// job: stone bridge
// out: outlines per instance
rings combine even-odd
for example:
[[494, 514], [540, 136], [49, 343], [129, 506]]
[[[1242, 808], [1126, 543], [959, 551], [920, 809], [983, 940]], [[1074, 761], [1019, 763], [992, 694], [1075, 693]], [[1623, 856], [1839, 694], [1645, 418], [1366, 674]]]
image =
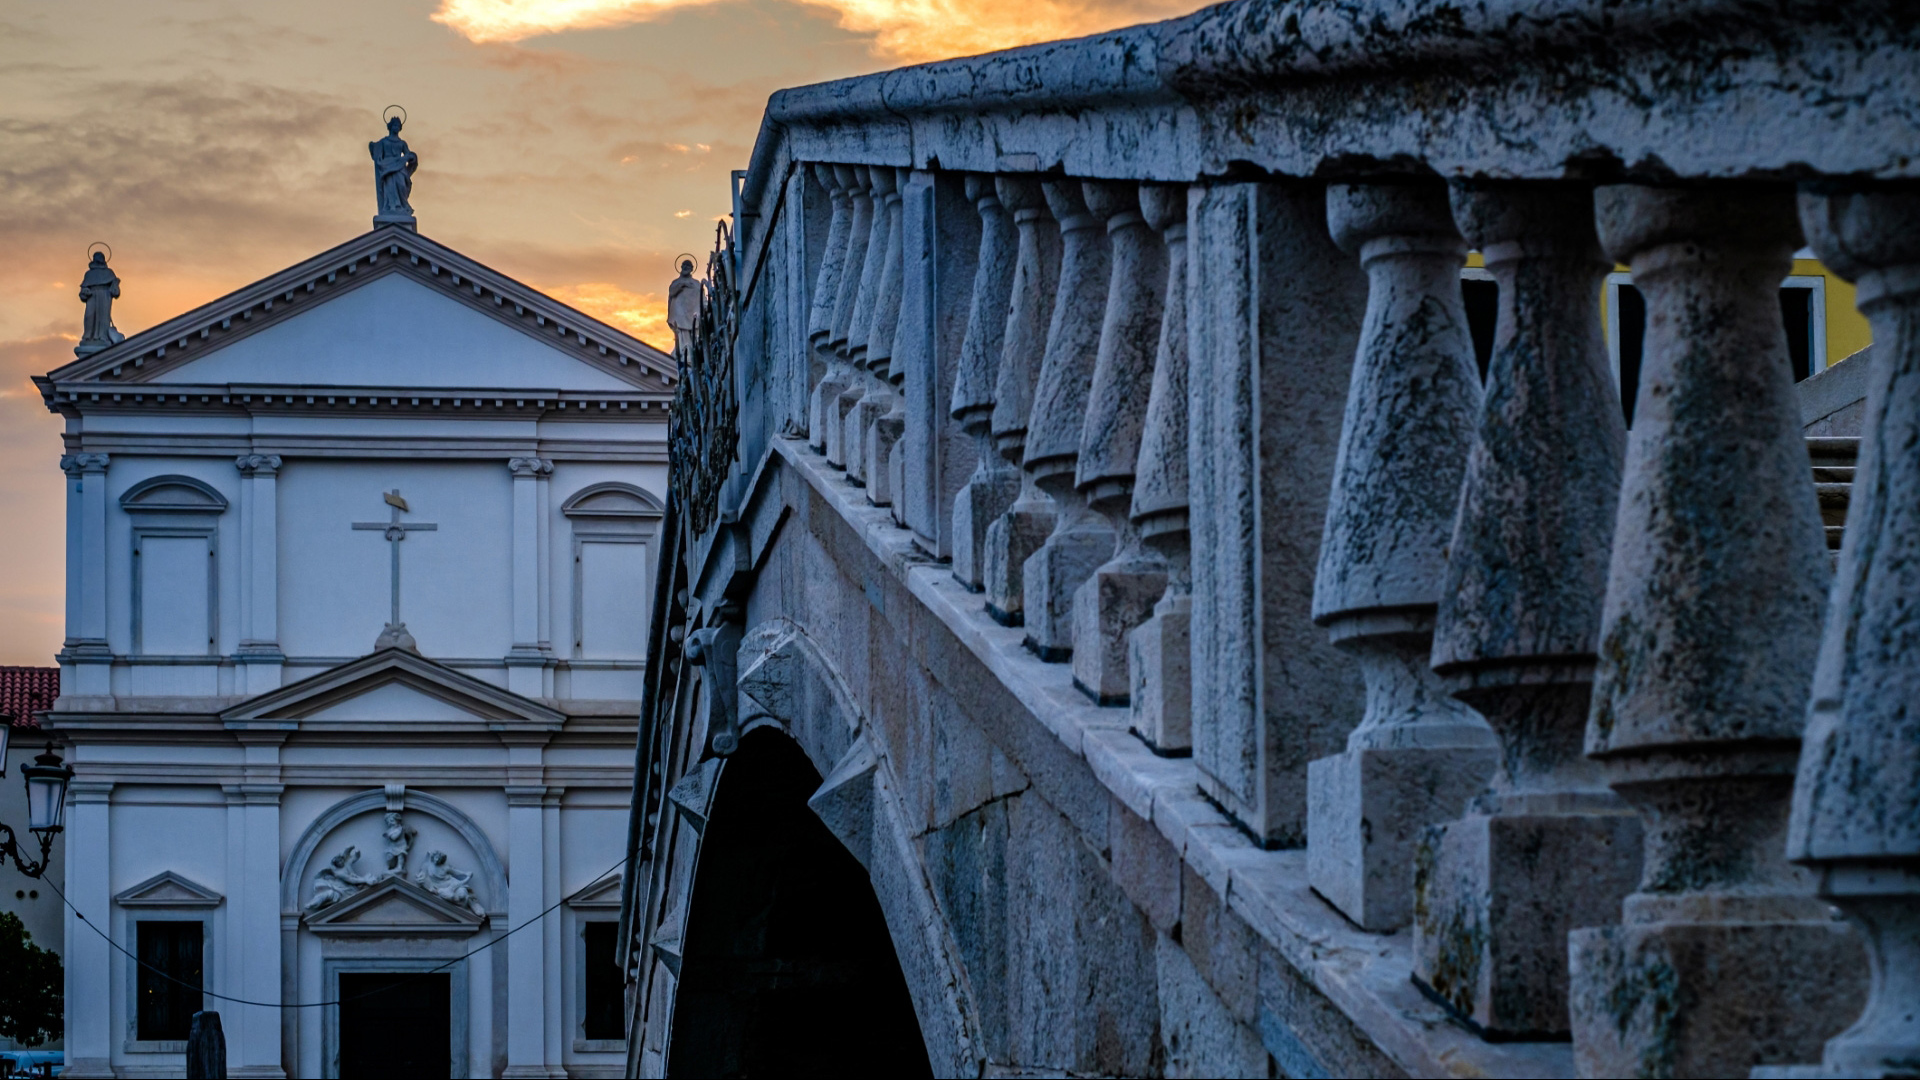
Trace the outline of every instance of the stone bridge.
[[[1907, 1076], [1920, 1066], [1920, 618], [1920, 345], [1920, 21], [1907, 4], [1732, 0], [1240, 0], [1165, 23], [776, 93], [710, 270], [701, 341], [685, 348], [676, 485], [660, 555], [623, 913], [631, 1075], [852, 1072], [862, 1065], [939, 1076]], [[1856, 289], [1877, 343], [1796, 390], [1777, 290], [1804, 246]], [[1602, 280], [1619, 267], [1645, 298], [1644, 357], [1627, 427], [1602, 319]], [[1460, 281], [1470, 251], [1499, 290], [1482, 372]]]

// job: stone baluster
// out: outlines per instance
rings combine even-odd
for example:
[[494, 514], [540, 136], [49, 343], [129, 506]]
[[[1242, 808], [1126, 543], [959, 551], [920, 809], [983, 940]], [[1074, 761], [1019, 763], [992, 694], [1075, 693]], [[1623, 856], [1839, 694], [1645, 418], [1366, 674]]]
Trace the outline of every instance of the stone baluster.
[[847, 354], [856, 375], [854, 382], [861, 392], [845, 422], [845, 455], [848, 480], [863, 487], [869, 482], [867, 450], [874, 421], [885, 411], [890, 398], [886, 383], [875, 375], [868, 363], [876, 312], [882, 308], [882, 287], [886, 272], [886, 255], [893, 230], [889, 224], [899, 211], [892, 168], [874, 166], [865, 168], [872, 206], [868, 240], [850, 319]]
[[1920, 595], [1920, 336], [1920, 198], [1911, 192], [1803, 193], [1799, 208], [1808, 239], [1826, 266], [1857, 285], [1856, 303], [1873, 325], [1874, 349], [1858, 362], [1870, 363], [1867, 415], [1839, 567], [1827, 618], [1790, 818], [1787, 856], [1818, 871], [1821, 894], [1835, 901], [1866, 939], [1872, 970], [1870, 998], [1856, 1023], [1826, 1043], [1822, 1062], [1828, 1075], [1878, 1077], [1909, 1074], [1920, 1059], [1920, 814], [1914, 794], [1920, 791], [1920, 715], [1912, 705], [1920, 699], [1920, 629], [1911, 616], [1913, 598]]
[[827, 411], [827, 457], [830, 465], [845, 469], [849, 464], [846, 454], [847, 415], [867, 390], [850, 358], [848, 341], [854, 326], [855, 307], [873, 223], [873, 204], [866, 166], [835, 165], [834, 172], [851, 206], [846, 238], [846, 245], [836, 297], [831, 333], [826, 346], [842, 363], [846, 378], [845, 386]]
[[972, 592], [983, 592], [987, 528], [1014, 502], [1020, 487], [1019, 471], [993, 450], [992, 429], [995, 387], [1006, 330], [1020, 243], [1011, 216], [1000, 202], [991, 176], [972, 174], [965, 178], [965, 192], [980, 216], [981, 234], [967, 326], [961, 349], [950, 408], [951, 416], [977, 444], [976, 468], [954, 501], [952, 568], [953, 577]]
[[1600, 323], [1599, 291], [1610, 267], [1594, 232], [1591, 189], [1578, 185], [1512, 184], [1453, 188], [1454, 218], [1498, 282], [1500, 306], [1482, 413], [1466, 469], [1434, 634], [1433, 665], [1459, 697], [1483, 716], [1501, 739], [1503, 766], [1463, 819], [1430, 829], [1415, 855], [1415, 979], [1483, 1031], [1510, 1037], [1559, 1036], [1567, 1030], [1567, 932], [1612, 922], [1640, 875], [1640, 819], [1605, 783], [1583, 746], [1626, 434]]
[[1603, 763], [1610, 785], [1639, 811], [1645, 827], [1645, 860], [1639, 890], [1624, 901], [1620, 926], [1577, 930], [1570, 936], [1570, 1010], [1577, 1068], [1583, 1076], [1741, 1076], [1756, 1064], [1810, 1060], [1825, 1038], [1856, 1016], [1864, 999], [1865, 957], [1858, 941], [1814, 894], [1814, 876], [1784, 859], [1790, 798], [1829, 570], [1776, 292], [1800, 241], [1791, 191], [1769, 188], [1667, 189], [1624, 185], [1599, 188], [1594, 199], [1601, 238], [1612, 258], [1630, 265], [1647, 306], [1645, 352], [1619, 505], [1586, 746]]
[[1042, 546], [1029, 557], [1023, 571], [1026, 645], [1046, 662], [1064, 662], [1071, 656], [1073, 635], [1072, 606], [1075, 591], [1113, 551], [1116, 537], [1104, 518], [1090, 508], [1075, 483], [1081, 440], [1099, 344], [1109, 277], [1110, 247], [1102, 220], [1087, 209], [1080, 181], [1050, 179], [1042, 182], [1046, 202], [1060, 229], [1062, 246], [1060, 277], [1030, 421], [1023, 468], [1054, 502], [1054, 526]]
[[1188, 492], [1187, 189], [1182, 185], [1142, 184], [1138, 195], [1145, 224], [1159, 234], [1165, 244], [1166, 288], [1130, 507], [1132, 528], [1165, 564], [1166, 588], [1147, 619], [1128, 638], [1129, 701], [1132, 730], [1159, 754], [1178, 754], [1191, 749], [1191, 672], [1189, 630], [1192, 603], [1189, 564]]
[[1481, 394], [1459, 284], [1466, 246], [1456, 229], [1441, 183], [1333, 187], [1328, 190], [1328, 219], [1336, 243], [1357, 256], [1369, 279], [1368, 309], [1353, 372], [1316, 580], [1313, 613], [1335, 643], [1357, 656], [1366, 686], [1366, 711], [1342, 753], [1311, 763], [1307, 815], [1309, 881], [1320, 894], [1364, 929], [1386, 931], [1404, 925], [1412, 915], [1414, 850], [1425, 826], [1458, 818], [1498, 765], [1497, 740], [1482, 719], [1447, 693], [1428, 663], [1447, 547]]
[[899, 389], [905, 377], [905, 367], [893, 363], [902, 299], [903, 217], [902, 191], [911, 177], [911, 169], [891, 169], [893, 183], [885, 197], [888, 234], [881, 277], [868, 349], [867, 366], [877, 380], [881, 395], [874, 423], [866, 441], [868, 489], [868, 500], [875, 505], [892, 507], [896, 521], [900, 519], [893, 452], [904, 432], [906, 416], [905, 399]]
[[1103, 516], [1118, 540], [1112, 553], [1075, 591], [1072, 610], [1074, 683], [1101, 705], [1129, 704], [1128, 639], [1134, 628], [1145, 622], [1168, 585], [1166, 561], [1144, 542], [1130, 515], [1138, 457], [1153, 383], [1167, 277], [1167, 245], [1143, 217], [1140, 189], [1130, 184], [1084, 183], [1083, 196], [1092, 215], [1104, 221], [1110, 250], [1110, 274], [1096, 360], [1081, 437], [1075, 484], [1090, 510]]
[[[1039, 180], [1028, 175], [1007, 175], [994, 180], [998, 200], [1010, 212], [1016, 228], [1018, 251], [1000, 363], [996, 375], [991, 423], [994, 451], [1016, 468], [1023, 464], [1037, 381], [1045, 351], [1062, 259], [1062, 244], [1058, 225], [1049, 214]], [[1034, 484], [1032, 475], [1022, 470], [1020, 492], [1004, 514], [989, 526], [985, 550], [985, 609], [997, 622], [1014, 627], [1024, 622], [1024, 564], [1049, 535], [1055, 521], [1052, 500]]]
[[827, 346], [833, 333], [834, 312], [843, 271], [847, 261], [847, 237], [851, 227], [852, 205], [847, 189], [841, 182], [834, 166], [816, 163], [812, 168], [819, 183], [829, 194], [831, 215], [809, 313], [808, 341], [815, 354], [826, 366], [826, 372], [813, 388], [809, 402], [809, 443], [816, 450], [824, 452], [827, 447], [827, 415], [850, 381], [851, 371], [840, 356]]

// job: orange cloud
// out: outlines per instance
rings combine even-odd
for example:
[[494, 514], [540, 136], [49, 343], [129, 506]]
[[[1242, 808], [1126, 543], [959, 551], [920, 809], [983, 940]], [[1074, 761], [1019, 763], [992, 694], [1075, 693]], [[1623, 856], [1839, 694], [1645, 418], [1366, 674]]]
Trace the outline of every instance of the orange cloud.
[[665, 351], [672, 351], [673, 335], [667, 323], [665, 297], [657, 293], [635, 293], [608, 282], [538, 286], [542, 291], [594, 317]]
[[[1191, 0], [792, 0], [835, 12], [843, 29], [873, 36], [873, 51], [894, 60], [912, 62], [971, 55], [1024, 44], [1081, 35], [1187, 12], [1198, 6]], [[678, 8], [714, 3], [720, 0], [443, 0], [431, 17], [476, 43], [509, 42], [566, 31], [609, 28], [654, 20]]]

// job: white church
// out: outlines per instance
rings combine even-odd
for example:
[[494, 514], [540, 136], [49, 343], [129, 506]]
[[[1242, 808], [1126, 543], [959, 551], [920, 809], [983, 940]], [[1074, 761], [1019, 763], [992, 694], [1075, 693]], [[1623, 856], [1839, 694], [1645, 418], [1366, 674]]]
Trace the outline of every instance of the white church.
[[578, 1077], [622, 1074], [621, 977], [613, 953], [655, 544], [667, 483], [667, 410], [677, 372], [672, 357], [417, 233], [408, 197], [414, 165], [395, 121], [373, 152], [380, 211], [372, 231], [153, 328], [125, 337], [111, 323], [120, 283], [104, 258], [83, 279], [86, 326], [75, 361], [36, 380], [48, 407], [66, 419], [61, 465], [68, 476], [66, 618], [59, 701], [49, 723], [75, 769], [66, 818], [66, 1076], [182, 1076], [192, 1013], [220, 1012], [232, 1077]]

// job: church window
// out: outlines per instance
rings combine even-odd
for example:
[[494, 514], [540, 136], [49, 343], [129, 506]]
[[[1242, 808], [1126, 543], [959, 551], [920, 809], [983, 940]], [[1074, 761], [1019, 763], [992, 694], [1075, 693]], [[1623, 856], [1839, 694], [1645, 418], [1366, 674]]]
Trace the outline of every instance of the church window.
[[201, 921], [141, 920], [136, 923], [138, 965], [136, 977], [136, 1039], [143, 1041], [183, 1041], [187, 1038], [193, 1014], [203, 1008], [204, 925]]
[[135, 654], [169, 656], [213, 655], [217, 653], [218, 517], [228, 506], [227, 500], [208, 484], [186, 476], [162, 476], [136, 484], [120, 500], [132, 520], [132, 641]]
[[562, 507], [572, 526], [573, 583], [573, 657], [582, 660], [638, 661], [644, 658], [648, 623], [648, 555], [662, 511], [661, 504], [646, 492], [627, 484], [605, 483], [582, 490]]
[[582, 1038], [595, 1041], [618, 1041], [624, 1039], [624, 979], [617, 962], [617, 922], [605, 920], [583, 923], [583, 963]]

